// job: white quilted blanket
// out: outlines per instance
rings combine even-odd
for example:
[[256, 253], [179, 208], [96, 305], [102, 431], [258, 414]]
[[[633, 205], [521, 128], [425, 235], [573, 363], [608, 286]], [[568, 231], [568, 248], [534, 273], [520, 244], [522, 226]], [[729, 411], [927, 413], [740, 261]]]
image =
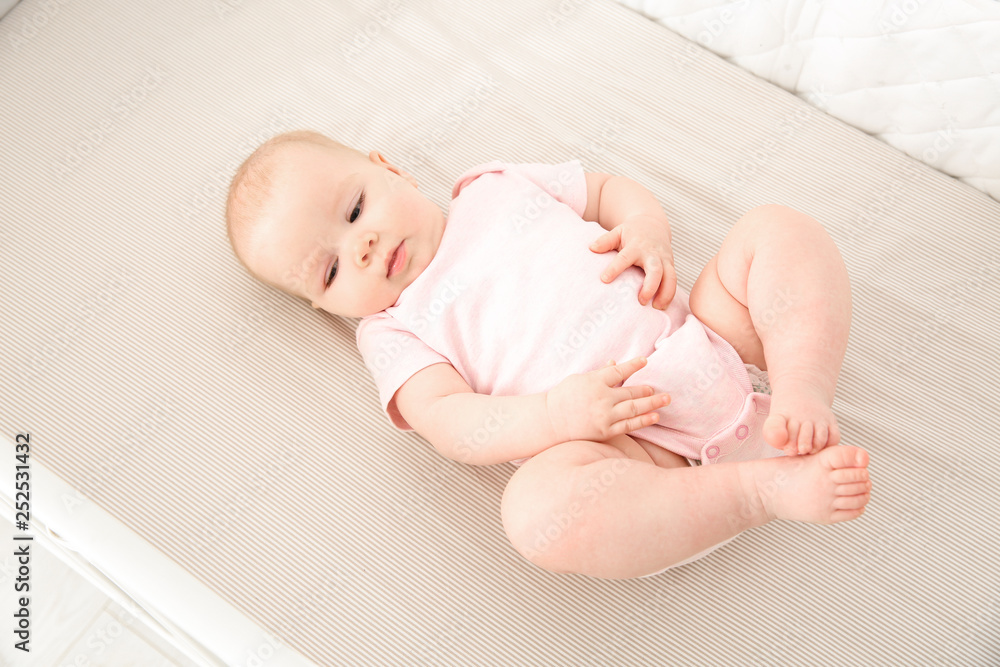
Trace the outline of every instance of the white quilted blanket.
[[[793, 92], [836, 117], [882, 139], [903, 152], [1000, 199], [1000, 2], [993, 0], [738, 0], [617, 0], [760, 77]], [[675, 65], [683, 67], [701, 56], [702, 51], [693, 45]]]

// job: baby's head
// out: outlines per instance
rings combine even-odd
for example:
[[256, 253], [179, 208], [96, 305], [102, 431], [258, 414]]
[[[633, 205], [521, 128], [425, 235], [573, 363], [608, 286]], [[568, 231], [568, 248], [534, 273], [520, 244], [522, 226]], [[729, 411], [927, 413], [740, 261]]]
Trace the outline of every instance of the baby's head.
[[365, 155], [313, 131], [294, 131], [275, 136], [257, 148], [238, 169], [231, 184], [226, 209], [227, 231], [234, 253], [251, 275], [276, 288], [307, 300], [316, 308], [347, 317], [363, 317], [387, 309], [434, 258], [446, 225], [441, 209], [419, 192], [414, 177], [388, 162], [377, 150]]

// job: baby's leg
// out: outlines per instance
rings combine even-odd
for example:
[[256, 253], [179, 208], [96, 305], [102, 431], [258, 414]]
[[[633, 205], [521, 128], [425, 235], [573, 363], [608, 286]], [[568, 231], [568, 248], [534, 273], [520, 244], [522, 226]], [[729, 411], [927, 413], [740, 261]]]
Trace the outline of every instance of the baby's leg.
[[839, 442], [839, 432], [831, 408], [836, 384], [848, 340], [851, 317], [851, 295], [847, 271], [835, 244], [817, 220], [790, 208], [773, 205], [752, 209], [732, 227], [717, 255], [704, 270], [690, 293], [690, 309], [700, 320], [733, 345], [744, 361], [768, 370], [772, 391], [770, 414], [762, 429], [766, 443], [791, 455], [811, 453]]
[[590, 441], [569, 441], [543, 451], [526, 462], [512, 475], [504, 492], [501, 509], [504, 528], [515, 549], [532, 562], [551, 571], [615, 579], [639, 577], [665, 569], [749, 529], [778, 518], [829, 524], [859, 517], [869, 499], [868, 456], [862, 449], [846, 446], [828, 448], [814, 455], [721, 463], [688, 468], [664, 467], [627, 455], [628, 449]]

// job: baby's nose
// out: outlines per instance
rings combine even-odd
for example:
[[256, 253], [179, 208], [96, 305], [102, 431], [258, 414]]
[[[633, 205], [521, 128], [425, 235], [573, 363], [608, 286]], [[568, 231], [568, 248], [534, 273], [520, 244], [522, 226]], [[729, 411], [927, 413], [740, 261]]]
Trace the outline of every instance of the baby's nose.
[[374, 254], [371, 249], [372, 244], [377, 243], [378, 237], [376, 233], [372, 232], [366, 232], [360, 237], [356, 253], [356, 258], [357, 264], [361, 267], [365, 267], [373, 258]]

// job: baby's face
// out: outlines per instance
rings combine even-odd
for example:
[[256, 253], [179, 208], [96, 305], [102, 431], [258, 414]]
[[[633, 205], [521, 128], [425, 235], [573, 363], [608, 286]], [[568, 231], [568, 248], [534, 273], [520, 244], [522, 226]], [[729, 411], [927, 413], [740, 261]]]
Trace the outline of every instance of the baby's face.
[[433, 259], [444, 231], [445, 219], [440, 208], [420, 193], [413, 177], [390, 164], [375, 150], [367, 158], [311, 145], [293, 144], [287, 147], [286, 164], [277, 170], [274, 195], [265, 210], [253, 241], [249, 263], [262, 276], [311, 301], [313, 307], [346, 317], [364, 317], [392, 307], [399, 295]]

